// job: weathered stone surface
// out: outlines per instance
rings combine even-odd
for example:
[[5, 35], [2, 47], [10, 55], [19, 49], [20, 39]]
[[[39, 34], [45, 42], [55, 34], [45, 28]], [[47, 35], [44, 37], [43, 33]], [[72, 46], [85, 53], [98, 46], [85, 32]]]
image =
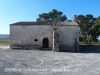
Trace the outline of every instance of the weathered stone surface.
[[59, 32], [57, 28], [53, 28], [53, 51], [59, 51]]
[[[59, 50], [63, 50], [66, 51], [68, 50], [75, 51], [75, 40], [76, 38], [78, 43], [79, 37], [79, 29], [78, 25], [74, 26], [69, 26], [71, 25], [67, 26], [63, 25], [62, 26], [50, 25], [24, 25], [26, 26], [22, 25], [11, 25], [10, 28], [10, 46], [12, 49], [14, 45], [39, 45], [40, 48], [44, 47], [43, 46], [43, 39], [46, 38], [49, 40], [49, 46], [48, 46], [51, 50], [53, 47], [53, 29], [56, 28], [59, 30], [59, 38], [57, 37], [54, 38], [56, 38], [60, 39], [55, 41], [58, 42], [59, 42]], [[39, 41], [34, 41], [36, 39]], [[57, 36], [58, 36], [58, 34], [56, 35]]]

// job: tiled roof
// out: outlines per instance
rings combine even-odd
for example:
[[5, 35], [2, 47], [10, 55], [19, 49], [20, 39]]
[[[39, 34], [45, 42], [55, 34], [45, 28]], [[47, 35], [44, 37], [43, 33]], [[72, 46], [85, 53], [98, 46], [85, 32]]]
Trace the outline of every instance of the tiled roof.
[[75, 26], [79, 24], [76, 22], [16, 22], [18, 23], [9, 24], [12, 25], [70, 25]]

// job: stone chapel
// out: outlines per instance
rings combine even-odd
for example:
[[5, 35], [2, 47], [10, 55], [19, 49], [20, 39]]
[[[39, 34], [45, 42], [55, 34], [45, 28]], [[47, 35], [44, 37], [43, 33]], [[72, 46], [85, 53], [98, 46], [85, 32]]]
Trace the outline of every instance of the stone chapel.
[[11, 24], [10, 25], [10, 48], [18, 48], [23, 49], [21, 48], [25, 49], [46, 50], [61, 51], [78, 51], [79, 49], [79, 44], [78, 46], [79, 38], [79, 26], [77, 22], [76, 21], [76, 15], [74, 15], [73, 18], [74, 19], [70, 22], [19, 22]]

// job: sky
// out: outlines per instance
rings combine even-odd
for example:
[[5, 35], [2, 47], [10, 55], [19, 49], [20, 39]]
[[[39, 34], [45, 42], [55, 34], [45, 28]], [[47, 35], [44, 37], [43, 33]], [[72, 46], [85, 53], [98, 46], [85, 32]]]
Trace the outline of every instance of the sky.
[[56, 10], [64, 12], [62, 13], [67, 16], [68, 20], [72, 19], [72, 16], [75, 15], [82, 15], [91, 14], [95, 17], [96, 17], [100, 16], [100, 0], [0, 0], [0, 34], [10, 34], [10, 27], [9, 25], [13, 23], [15, 23], [21, 21], [36, 21], [36, 18], [38, 18], [38, 15], [43, 13], [47, 13], [51, 11], [53, 10], [51, 9], [56, 9]]

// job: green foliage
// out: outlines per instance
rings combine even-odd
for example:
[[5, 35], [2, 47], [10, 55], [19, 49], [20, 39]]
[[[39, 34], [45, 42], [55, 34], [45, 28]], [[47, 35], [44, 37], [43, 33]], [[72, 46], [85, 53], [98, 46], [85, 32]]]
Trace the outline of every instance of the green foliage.
[[83, 39], [80, 35], [79, 37], [79, 41], [82, 42], [83, 42]]
[[9, 46], [9, 40], [0, 40], [0, 46]]
[[[94, 29], [91, 27], [94, 27], [94, 24], [96, 20], [97, 19], [92, 16], [94, 15], [88, 14], [86, 15], [78, 15], [77, 17], [77, 21], [79, 24], [81, 35], [84, 36], [83, 39], [84, 42], [89, 44], [90, 42], [96, 40], [99, 35], [95, 34]], [[97, 30], [96, 29], [96, 31], [97, 31]]]
[[95, 39], [99, 36], [100, 36], [100, 16], [99, 16], [96, 21], [95, 21], [93, 26], [91, 27], [92, 35]]
[[100, 40], [98, 43], [100, 47]]
[[72, 20], [68, 20], [67, 22], [72, 22]]
[[67, 20], [67, 19], [66, 15], [63, 15], [63, 12], [59, 11], [58, 11], [55, 9], [54, 8], [51, 12], [47, 13], [45, 13], [39, 14], [39, 18], [36, 19], [37, 22], [63, 22]]

